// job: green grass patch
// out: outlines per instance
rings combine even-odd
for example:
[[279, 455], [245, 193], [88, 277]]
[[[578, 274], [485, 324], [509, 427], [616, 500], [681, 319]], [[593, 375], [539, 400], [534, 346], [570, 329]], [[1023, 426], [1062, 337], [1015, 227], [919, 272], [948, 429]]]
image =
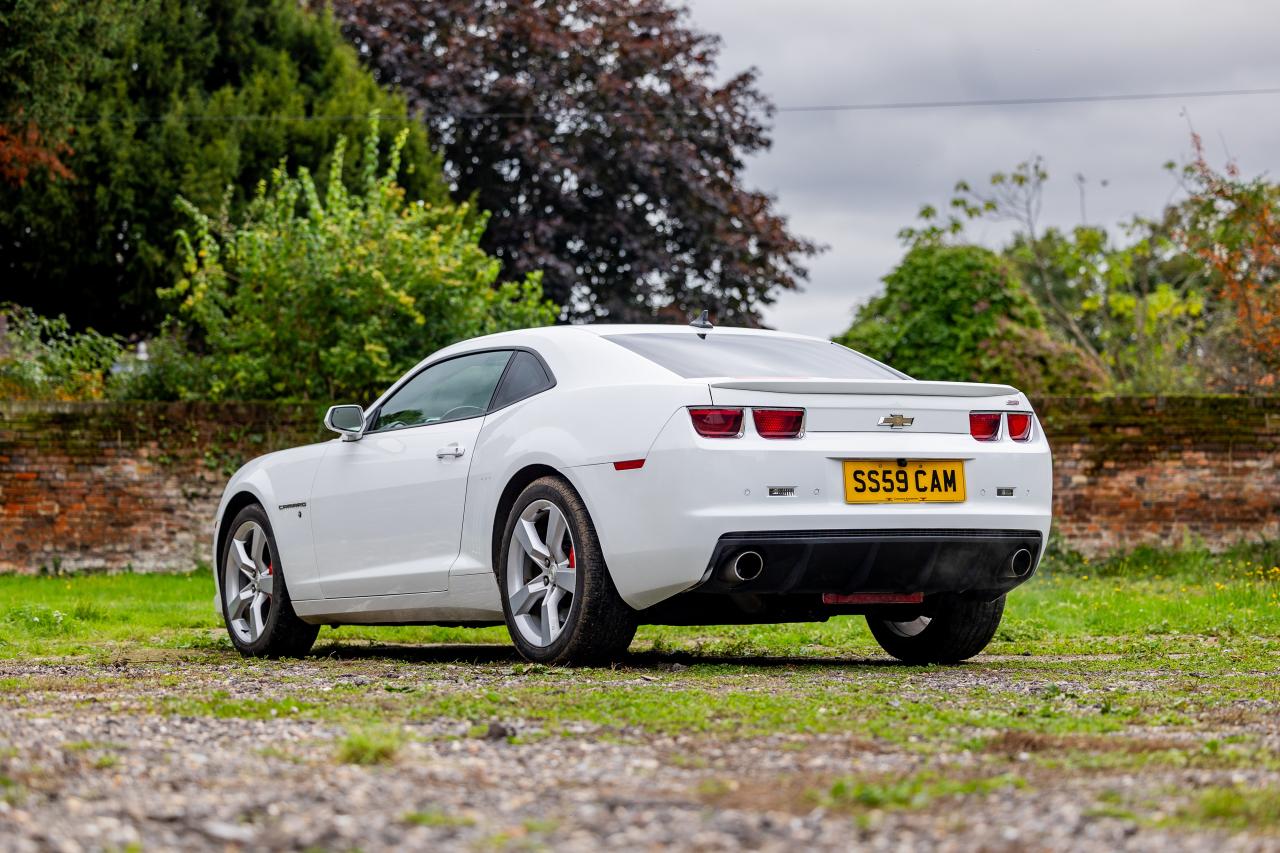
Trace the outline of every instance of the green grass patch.
[[1280, 788], [1216, 787], [1201, 792], [1192, 804], [1178, 813], [1176, 821], [1193, 825], [1228, 828], [1234, 830], [1275, 831], [1280, 828]]
[[464, 815], [454, 815], [432, 809], [434, 810], [416, 811], [405, 814], [402, 818], [404, 822], [414, 825], [430, 827], [469, 827], [475, 824], [475, 819]]
[[1026, 782], [1020, 777], [1008, 774], [990, 778], [958, 779], [946, 778], [933, 772], [900, 779], [878, 781], [848, 778], [837, 779], [827, 791], [816, 797], [824, 807], [851, 810], [877, 809], [884, 810], [910, 810], [921, 809], [944, 797], [979, 795], [986, 795], [997, 791], [1026, 788]]
[[399, 732], [388, 728], [368, 728], [350, 732], [338, 742], [335, 752], [335, 759], [341, 763], [371, 766], [393, 762], [405, 739]]

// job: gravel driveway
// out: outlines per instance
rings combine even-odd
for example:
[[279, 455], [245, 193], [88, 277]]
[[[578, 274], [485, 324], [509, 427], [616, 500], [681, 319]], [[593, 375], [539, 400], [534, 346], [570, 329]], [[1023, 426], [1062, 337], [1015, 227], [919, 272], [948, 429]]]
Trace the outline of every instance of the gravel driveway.
[[[226, 849], [623, 849], [1126, 850], [1280, 850], [1280, 837], [1251, 827], [1215, 829], [1171, 820], [1180, 793], [1214, 787], [1275, 788], [1280, 781], [1275, 762], [1141, 762], [1134, 757], [1247, 739], [1273, 757], [1280, 751], [1279, 710], [1267, 701], [1235, 716], [1219, 715], [1190, 731], [1147, 726], [1086, 741], [1013, 734], [964, 748], [975, 732], [956, 732], [945, 749], [932, 742], [799, 731], [732, 738], [713, 732], [652, 732], [588, 722], [527, 720], [518, 702], [498, 718], [470, 719], [414, 712], [416, 698], [505, 691], [523, 672], [506, 650], [489, 648], [452, 663], [374, 657], [242, 665], [225, 654], [69, 664], [0, 662], [0, 848], [5, 850]], [[1012, 677], [990, 660], [985, 665], [927, 670], [904, 678], [904, 698], [942, 703], [959, 694], [980, 697], [1010, 690], [1072, 690], [1085, 694], [1131, 689], [1136, 676], [1084, 667], [1070, 678]], [[695, 686], [707, 692], [713, 716], [718, 676], [657, 659], [613, 675], [626, 690], [601, 696], [646, 696]], [[365, 765], [342, 758], [342, 744], [380, 709], [392, 753]], [[923, 793], [879, 803], [866, 792], [845, 800], [829, 794], [839, 780], [876, 780], [892, 792], [894, 780], [925, 779]], [[597, 687], [601, 676], [581, 688], [574, 671], [561, 671], [564, 691]], [[758, 677], [748, 668], [724, 681], [741, 690]], [[849, 677], [876, 680], [877, 668], [868, 664]], [[1093, 755], [1098, 760], [1064, 762], [1054, 755]], [[966, 780], [987, 780], [971, 789], [943, 787]], [[290, 697], [306, 697], [308, 710], [289, 707]], [[354, 702], [351, 721], [342, 716], [346, 701]], [[853, 685], [833, 680], [833, 692]], [[761, 682], [776, 675], [762, 667]]]

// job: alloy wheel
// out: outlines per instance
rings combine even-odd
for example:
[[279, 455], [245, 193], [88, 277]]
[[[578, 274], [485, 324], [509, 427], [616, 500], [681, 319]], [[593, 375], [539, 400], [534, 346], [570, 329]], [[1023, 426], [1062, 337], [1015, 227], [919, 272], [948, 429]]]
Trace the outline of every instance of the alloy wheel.
[[274, 594], [274, 562], [266, 531], [258, 522], [249, 520], [242, 523], [233, 534], [223, 573], [223, 588], [231, 628], [242, 643], [251, 644], [257, 641], [264, 633]]
[[931, 617], [922, 615], [913, 620], [900, 622], [885, 620], [884, 624], [889, 628], [889, 630], [898, 636], [908, 638], [917, 636], [923, 632], [932, 621]]
[[506, 583], [508, 599], [514, 622], [524, 640], [538, 647], [548, 647], [562, 634], [569, 619], [577, 584], [577, 571], [573, 539], [566, 516], [553, 502], [544, 499], [531, 502], [517, 519], [511, 538], [507, 560]]

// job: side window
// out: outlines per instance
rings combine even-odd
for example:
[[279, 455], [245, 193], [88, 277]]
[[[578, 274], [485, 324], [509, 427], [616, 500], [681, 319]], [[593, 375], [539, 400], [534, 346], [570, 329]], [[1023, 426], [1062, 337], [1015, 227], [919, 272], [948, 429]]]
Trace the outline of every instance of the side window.
[[550, 388], [553, 384], [546, 370], [538, 359], [527, 351], [517, 351], [514, 355], [511, 364], [493, 401], [493, 408], [497, 409], [539, 393]]
[[496, 351], [461, 356], [432, 365], [418, 374], [387, 399], [378, 412], [372, 431], [390, 430], [465, 419], [482, 415], [487, 411], [496, 386], [511, 356], [511, 351]]

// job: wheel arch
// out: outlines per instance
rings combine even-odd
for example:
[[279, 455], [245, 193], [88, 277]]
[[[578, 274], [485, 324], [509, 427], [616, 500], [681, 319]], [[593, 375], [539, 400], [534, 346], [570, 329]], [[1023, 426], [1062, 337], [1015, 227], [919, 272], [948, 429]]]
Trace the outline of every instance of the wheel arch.
[[567, 482], [581, 498], [581, 494], [563, 472], [549, 465], [539, 463], [527, 465], [514, 473], [508, 481], [498, 499], [493, 520], [491, 539], [491, 568], [496, 578], [500, 557], [500, 552], [507, 519], [516, 500], [526, 487], [537, 480], [550, 475]]
[[215, 541], [214, 565], [215, 583], [221, 592], [221, 575], [222, 567], [221, 562], [230, 526], [229, 522], [243, 509], [247, 506], [255, 504], [263, 506], [262, 502], [259, 496], [250, 491], [244, 490], [235, 493], [227, 500], [218, 521], [217, 535]]

